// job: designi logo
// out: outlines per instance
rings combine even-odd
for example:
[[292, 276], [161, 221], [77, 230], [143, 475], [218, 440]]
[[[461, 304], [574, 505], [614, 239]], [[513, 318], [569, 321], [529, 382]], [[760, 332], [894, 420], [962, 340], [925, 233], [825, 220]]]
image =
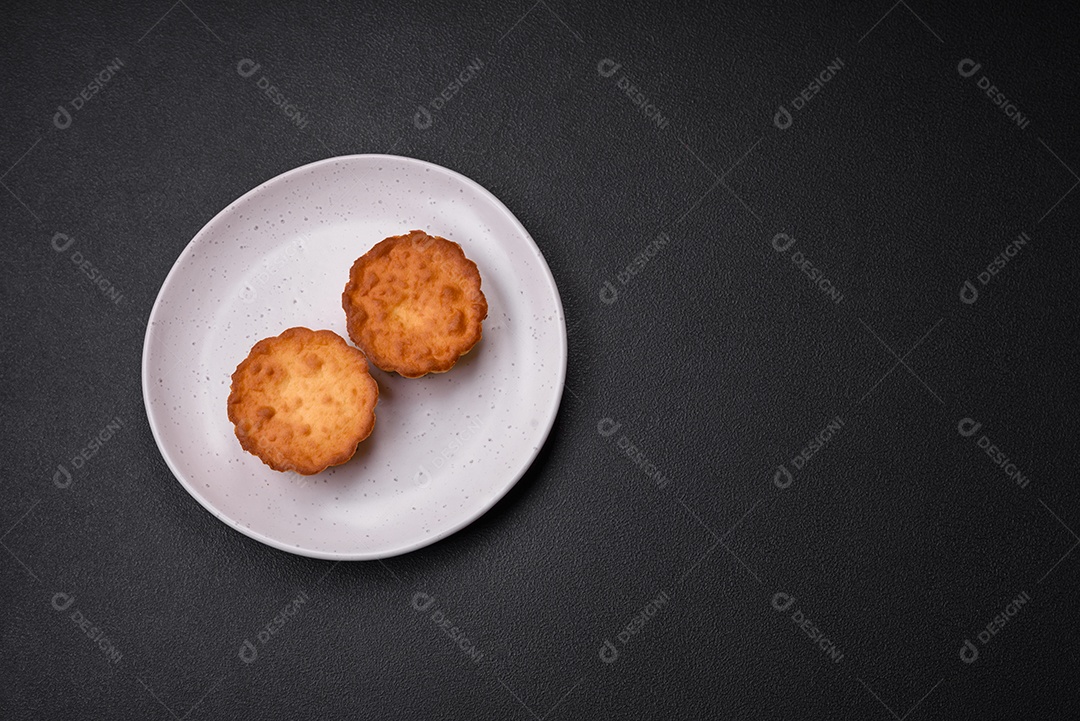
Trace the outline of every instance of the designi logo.
[[435, 598], [429, 594], [422, 592], [417, 592], [412, 598], [411, 604], [415, 611], [425, 611], [433, 605], [435, 601]]
[[246, 638], [239, 651], [238, 656], [245, 664], [249, 664], [253, 662], [257, 659], [258, 653], [257, 648], [248, 640]]
[[775, 472], [773, 480], [775, 486], [783, 490], [790, 487], [793, 481], [792, 475], [785, 465], [781, 464]]
[[75, 596], [63, 592], [59, 592], [53, 595], [51, 603], [55, 610], [60, 611], [65, 611], [75, 602]]
[[414, 125], [420, 130], [425, 130], [430, 128], [434, 122], [431, 113], [424, 106], [418, 106], [417, 112], [414, 116]]

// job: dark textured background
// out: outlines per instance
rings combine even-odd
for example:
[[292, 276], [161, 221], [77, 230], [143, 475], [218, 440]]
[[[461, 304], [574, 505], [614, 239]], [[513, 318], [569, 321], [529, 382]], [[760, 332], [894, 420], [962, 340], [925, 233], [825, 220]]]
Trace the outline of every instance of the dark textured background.
[[[1079, 254], [1075, 251], [1079, 5], [942, 9], [925, 2], [805, 3], [796, 8], [693, 4], [514, 2], [280, 6], [167, 0], [118, 8], [35, 2], [3, 13], [0, 225], [4, 232], [0, 545], [0, 718], [273, 718], [1061, 718], [1076, 707], [1079, 492], [1076, 483]], [[139, 366], [145, 323], [159, 286], [177, 256], [202, 225], [243, 192], [286, 170], [334, 154], [392, 152], [446, 165], [486, 185], [523, 221], [546, 256], [563, 294], [570, 342], [567, 393], [550, 439], [532, 470], [492, 512], [443, 543], [382, 563], [325, 563], [272, 550], [224, 526], [191, 499], [161, 461], [143, 413]], [[310, 121], [300, 130], [237, 69], [250, 57]], [[845, 66], [781, 131], [772, 117], [837, 56]], [[52, 117], [116, 57], [124, 67], [60, 130]], [[123, 426], [61, 489], [52, 477], [115, 417]], [[484, 66], [420, 131], [412, 117], [477, 58]], [[309, 598], [245, 665], [237, 652], [303, 591]], [[1032, 240], [986, 287], [976, 277], [1021, 231]], [[984, 73], [1031, 121], [1018, 128], [976, 86]], [[791, 459], [837, 415], [844, 427], [797, 473]], [[790, 260], [800, 250], [844, 295], [833, 304]], [[976, 444], [984, 434], [1031, 480], [1021, 489]], [[798, 609], [844, 654], [835, 664], [790, 618]], [[77, 250], [123, 294], [114, 304], [69, 259]], [[669, 122], [657, 128], [618, 87], [626, 75]], [[430, 618], [439, 608], [484, 655], [473, 661]], [[114, 663], [69, 618], [78, 609], [123, 655]], [[976, 635], [1021, 593], [1031, 598], [986, 645]], [[671, 599], [623, 644], [617, 634], [659, 593]], [[663, 231], [670, 239], [624, 284], [618, 276]], [[631, 442], [668, 482], [652, 480], [620, 447]], [[974, 305], [959, 301], [965, 279], [981, 290]], [[76, 239], [64, 254], [49, 246], [58, 231]], [[769, 244], [778, 232], [797, 239], [783, 254]], [[971, 665], [959, 658], [966, 638], [981, 652]], [[437, 599], [426, 613], [410, 605], [417, 592]], [[957, 73], [964, 57], [983, 65], [973, 78]], [[796, 597], [786, 613], [770, 605], [777, 592]], [[65, 613], [50, 604], [57, 592], [77, 598]], [[779, 464], [794, 472], [788, 488], [773, 484]], [[956, 429], [968, 416], [983, 425], [971, 438]], [[598, 655], [606, 639], [620, 652], [613, 664]], [[597, 63], [610, 58], [623, 67], [604, 78]], [[619, 292], [613, 304], [600, 299], [606, 281]]]

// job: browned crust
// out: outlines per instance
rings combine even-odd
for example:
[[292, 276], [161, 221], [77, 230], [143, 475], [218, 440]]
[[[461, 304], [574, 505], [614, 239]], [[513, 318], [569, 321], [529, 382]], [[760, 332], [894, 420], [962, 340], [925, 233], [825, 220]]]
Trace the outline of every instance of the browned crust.
[[[314, 331], [304, 327], [292, 327], [278, 335], [258, 341], [232, 374], [228, 407], [228, 418], [234, 425], [235, 435], [244, 450], [254, 455], [275, 471], [294, 471], [302, 475], [313, 475], [329, 467], [343, 464], [352, 458], [360, 442], [369, 437], [376, 423], [374, 410], [379, 398], [378, 385], [370, 375], [367, 361], [362, 352], [348, 345], [343, 338], [329, 330]], [[371, 399], [371, 412], [364, 418], [361, 427], [340, 442], [341, 450], [318, 459], [307, 460], [290, 456], [287, 450], [263, 441], [260, 434], [262, 428], [259, 422], [252, 423], [246, 419], [245, 394], [252, 366], [267, 356], [273, 356], [278, 347], [291, 345], [308, 346], [322, 340], [334, 346], [335, 352], [342, 352], [357, 364], [357, 371], [365, 376], [368, 382], [368, 393]]]
[[[488, 305], [481, 288], [481, 277], [476, 264], [466, 257], [460, 245], [447, 239], [414, 229], [407, 234], [385, 238], [353, 263], [342, 297], [349, 337], [367, 356], [376, 367], [409, 378], [449, 371], [461, 356], [469, 352], [482, 339], [482, 321], [487, 317]], [[448, 340], [446, 329], [430, 328], [410, 334], [386, 320], [389, 312], [380, 299], [386, 293], [402, 293], [400, 273], [413, 287], [424, 287], [425, 279], [418, 267], [436, 282], [455, 285], [462, 298], [454, 308], [463, 312], [465, 330]], [[392, 271], [393, 278], [364, 279], [368, 268]], [[395, 260], [389, 256], [398, 248], [408, 251], [409, 261]], [[419, 291], [414, 291], [412, 301], [418, 302]], [[438, 353], [430, 351], [432, 345], [437, 347]], [[416, 350], [417, 344], [426, 350]]]

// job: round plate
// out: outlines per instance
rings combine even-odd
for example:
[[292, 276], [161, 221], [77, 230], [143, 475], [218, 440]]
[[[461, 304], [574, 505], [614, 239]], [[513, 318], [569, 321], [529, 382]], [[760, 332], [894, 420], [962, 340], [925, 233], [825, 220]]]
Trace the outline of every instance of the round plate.
[[[327, 159], [286, 172], [245, 194], [213, 218], [186, 247], [167, 276], [151, 312], [143, 349], [142, 384], [149, 424], [166, 463], [189, 493], [219, 519], [254, 539], [283, 550], [317, 558], [353, 560], [384, 558], [417, 549], [461, 529], [495, 504], [527, 470], [550, 432], [560, 403], [567, 361], [566, 327], [558, 290], [545, 260], [524, 227], [492, 193], [456, 172], [419, 160], [387, 155], [355, 155]], [[458, 242], [480, 270], [489, 309], [480, 343], [449, 372], [411, 380], [371, 368], [380, 388], [374, 431], [348, 463], [311, 476], [275, 472], [240, 447], [226, 413], [232, 373], [256, 341], [295, 326], [332, 330], [348, 340], [341, 296], [352, 262], [380, 240], [417, 228]]]

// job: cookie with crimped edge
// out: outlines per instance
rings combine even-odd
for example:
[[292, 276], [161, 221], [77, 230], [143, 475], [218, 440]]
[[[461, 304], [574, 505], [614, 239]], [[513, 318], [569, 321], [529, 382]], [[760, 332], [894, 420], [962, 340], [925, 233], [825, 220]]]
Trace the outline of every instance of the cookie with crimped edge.
[[373, 430], [379, 391], [363, 354], [332, 331], [294, 327], [277, 336], [260, 340], [234, 371], [228, 402], [228, 415], [241, 446], [277, 471], [294, 471], [303, 475], [317, 474], [328, 467], [345, 463], [353, 456], [359, 443], [368, 437]]
[[385, 238], [353, 263], [342, 297], [349, 336], [376, 367], [410, 378], [447, 371], [482, 338], [482, 323], [488, 312], [487, 301], [481, 289], [481, 277], [476, 264], [467, 258], [458, 243], [414, 229], [408, 234]]

